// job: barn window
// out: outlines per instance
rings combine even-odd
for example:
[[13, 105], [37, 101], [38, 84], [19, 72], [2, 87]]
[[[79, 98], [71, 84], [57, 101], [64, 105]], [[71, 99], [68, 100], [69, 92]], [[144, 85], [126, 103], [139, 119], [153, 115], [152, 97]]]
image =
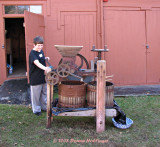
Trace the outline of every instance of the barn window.
[[42, 12], [42, 6], [40, 5], [30, 5], [30, 12], [37, 13], [37, 14], [41, 14]]
[[29, 10], [29, 6], [25, 5], [26, 6], [17, 6], [18, 8], [18, 14], [24, 14], [24, 10], [30, 11]]
[[42, 6], [40, 5], [8, 5], [6, 6], [5, 7], [5, 14], [24, 14], [24, 11], [27, 10], [27, 11], [39, 14], [42, 14]]
[[16, 6], [5, 6], [5, 14], [16, 14], [17, 12], [16, 13], [17, 9]]

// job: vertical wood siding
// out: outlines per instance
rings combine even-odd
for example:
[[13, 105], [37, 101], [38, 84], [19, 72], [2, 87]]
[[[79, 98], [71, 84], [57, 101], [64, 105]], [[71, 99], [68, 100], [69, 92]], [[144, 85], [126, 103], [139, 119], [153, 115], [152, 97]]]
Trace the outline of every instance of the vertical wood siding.
[[[93, 44], [96, 45], [96, 17], [95, 13], [84, 13], [80, 12], [82, 13], [72, 13], [68, 14], [66, 13], [64, 17], [64, 24], [65, 29], [64, 33], [65, 41], [65, 45], [82, 45], [83, 47], [79, 54], [81, 54], [87, 58], [88, 60], [89, 61], [93, 59], [94, 59], [95, 55], [91, 50]], [[86, 68], [85, 66], [82, 68]]]
[[112, 74], [114, 75], [113, 82], [118, 85], [139, 84], [145, 84], [146, 82], [146, 52], [145, 45], [146, 41], [145, 32], [145, 12], [141, 11], [113, 11], [108, 10], [104, 11], [104, 13], [105, 18], [104, 22], [105, 36], [105, 44], [107, 44], [110, 51], [106, 54], [105, 58], [107, 62], [107, 72], [108, 74]]
[[146, 52], [147, 52], [147, 83], [150, 84], [156, 84], [160, 83], [160, 10], [158, 11], [147, 11], [146, 14], [146, 23], [147, 39], [147, 43], [149, 47]]

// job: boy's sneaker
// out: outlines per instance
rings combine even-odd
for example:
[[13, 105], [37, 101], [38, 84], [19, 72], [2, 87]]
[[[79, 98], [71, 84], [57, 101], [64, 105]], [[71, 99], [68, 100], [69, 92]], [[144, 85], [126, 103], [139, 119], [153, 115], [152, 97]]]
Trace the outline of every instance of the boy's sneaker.
[[37, 113], [33, 113], [38, 116], [41, 115], [41, 112], [35, 112]]

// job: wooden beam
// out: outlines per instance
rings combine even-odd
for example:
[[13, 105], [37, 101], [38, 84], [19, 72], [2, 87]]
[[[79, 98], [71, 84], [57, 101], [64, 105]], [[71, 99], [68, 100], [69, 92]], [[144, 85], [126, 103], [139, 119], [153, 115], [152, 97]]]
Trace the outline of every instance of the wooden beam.
[[[97, 29], [96, 27], [97, 31], [97, 39], [96, 37], [97, 41], [97, 48], [104, 48], [102, 47], [104, 44], [104, 39], [103, 35], [104, 37], [103, 33], [104, 35], [103, 29], [104, 31], [103, 20], [103, 1], [101, 0], [96, 0], [96, 4], [97, 14], [96, 12], [97, 16], [96, 14], [97, 19], [96, 23]], [[104, 53], [103, 56], [104, 58]]]
[[51, 126], [51, 118], [52, 114], [51, 109], [51, 97], [53, 97], [53, 93], [52, 88], [53, 90], [53, 85], [49, 85], [47, 82], [47, 121], [46, 128], [50, 128]]
[[[89, 116], [93, 117], [96, 116], [96, 109], [91, 110], [80, 111], [74, 112], [64, 112], [57, 115], [59, 116], [87, 116], [91, 117]], [[105, 112], [105, 116], [110, 117], [116, 117], [118, 114], [116, 109], [106, 109]]]
[[51, 121], [52, 124], [53, 121], [52, 108], [53, 97], [54, 93], [54, 85], [50, 85], [51, 89], [51, 91], [50, 96], [51, 94], [50, 98], [51, 102], [50, 100], [50, 115], [51, 119], [50, 117]]
[[97, 94], [96, 98], [97, 96], [96, 103], [96, 131], [97, 133], [101, 133], [101, 132], [105, 131], [105, 93], [106, 95], [105, 89], [106, 85], [105, 85], [106, 69], [106, 61], [104, 60], [98, 60], [97, 63], [97, 93], [95, 94]]

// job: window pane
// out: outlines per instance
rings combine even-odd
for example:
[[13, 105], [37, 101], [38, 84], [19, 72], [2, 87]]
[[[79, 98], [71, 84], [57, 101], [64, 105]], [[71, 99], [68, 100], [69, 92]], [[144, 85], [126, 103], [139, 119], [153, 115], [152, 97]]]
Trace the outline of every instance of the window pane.
[[42, 6], [40, 5], [31, 5], [30, 8], [30, 12], [37, 13], [37, 14], [41, 14], [42, 12]]
[[18, 6], [5, 6], [5, 14], [16, 14], [16, 7]]
[[29, 10], [29, 6], [18, 6], [18, 14], [24, 14], [24, 10], [30, 11]]

